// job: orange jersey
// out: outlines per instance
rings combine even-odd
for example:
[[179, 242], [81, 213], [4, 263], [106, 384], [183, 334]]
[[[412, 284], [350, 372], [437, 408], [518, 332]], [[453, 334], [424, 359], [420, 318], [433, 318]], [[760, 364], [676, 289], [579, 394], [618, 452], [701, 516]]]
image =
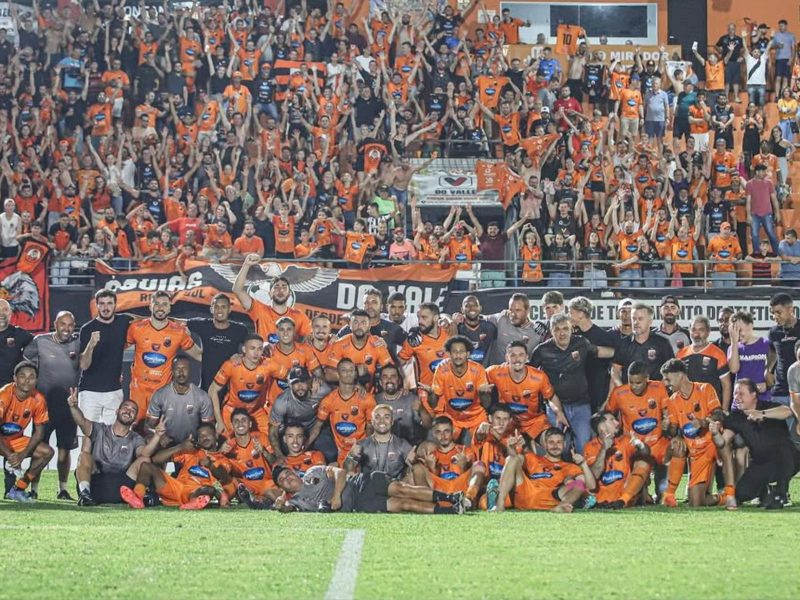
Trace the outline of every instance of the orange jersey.
[[649, 381], [646, 389], [642, 396], [635, 395], [628, 384], [616, 387], [611, 391], [606, 408], [610, 412], [620, 413], [622, 429], [627, 435], [632, 430], [637, 437], [650, 446], [654, 445], [663, 437], [662, 424], [662, 413], [668, 402], [668, 394], [664, 384], [658, 381]]
[[689, 274], [693, 274], [694, 270], [693, 258], [695, 246], [694, 240], [689, 236], [685, 242], [676, 237], [672, 239], [670, 253], [673, 271], [678, 272], [685, 275]]
[[619, 97], [621, 108], [621, 118], [638, 119], [640, 114], [640, 108], [642, 105], [642, 97], [640, 91], [624, 88], [619, 91]]
[[314, 450], [316, 451], [306, 451], [294, 456], [285, 456], [286, 464], [296, 472], [301, 478], [305, 473], [305, 472], [313, 466], [322, 465], [327, 465], [324, 456], [321, 452]]
[[619, 72], [613, 71], [610, 75], [609, 98], [612, 100], [619, 100], [621, 91], [629, 86], [630, 76], [627, 72]]
[[527, 245], [523, 245], [520, 249], [520, 255], [523, 262], [522, 277], [523, 281], [530, 282], [538, 282], [543, 280], [543, 272], [541, 262], [542, 253], [541, 248], [537, 245], [530, 249]]
[[705, 65], [706, 85], [706, 90], [711, 91], [720, 91], [725, 89], [724, 83], [725, 79], [724, 74], [725, 70], [725, 66], [722, 59], [715, 64], [711, 64], [711, 61], [706, 61]]
[[274, 216], [272, 220], [273, 222], [275, 245], [275, 251], [283, 253], [289, 253], [293, 252], [295, 243], [295, 228], [296, 224], [295, 217], [289, 216], [285, 222], [280, 216]]
[[700, 420], [709, 417], [714, 410], [721, 409], [721, 405], [713, 386], [709, 384], [695, 382], [687, 399], [679, 392], [673, 393], [667, 405], [671, 424], [675, 424], [681, 429], [684, 440], [690, 452], [690, 456], [701, 453], [709, 447], [714, 448], [712, 435], [707, 429], [699, 430], [691, 423], [696, 419]]
[[254, 440], [258, 440], [262, 448], [268, 449], [270, 445], [266, 434], [259, 432], [251, 432], [245, 447], [239, 444], [235, 436], [231, 436], [227, 442], [231, 449], [226, 455], [232, 465], [232, 473], [235, 477], [243, 479], [247, 482], [272, 482], [271, 469], [262, 453], [255, 449]]
[[533, 437], [538, 436], [548, 425], [543, 408], [543, 400], [550, 400], [555, 393], [548, 376], [542, 371], [531, 366], [526, 366], [524, 375], [521, 381], [517, 382], [513, 379], [508, 365], [505, 363], [500, 365], [493, 365], [486, 370], [487, 381], [495, 386], [499, 403], [507, 404], [515, 421], [521, 429]]
[[22, 401], [16, 396], [16, 383], [10, 383], [0, 388], [0, 433], [5, 441], [21, 438], [26, 428], [31, 422], [36, 426], [43, 425], [49, 421], [49, 416], [45, 398], [39, 391], [35, 390]]
[[[450, 480], [455, 479], [459, 476], [468, 471], [470, 465], [478, 459], [474, 448], [456, 444], [450, 450], [446, 451], [437, 448], [434, 452], [436, 465], [434, 474], [446, 480]], [[463, 452], [466, 458], [468, 467], [464, 472], [457, 464], [456, 456], [462, 453]]]
[[336, 389], [322, 399], [317, 409], [317, 416], [320, 421], [329, 421], [334, 440], [339, 451], [339, 463], [341, 464], [349, 451], [356, 442], [366, 437], [366, 428], [371, 419], [372, 412], [376, 405], [375, 399], [372, 394], [356, 389], [350, 397], [346, 398], [341, 397], [340, 389]]
[[311, 323], [306, 314], [295, 308], [289, 306], [284, 313], [278, 313], [273, 307], [254, 300], [253, 301], [249, 314], [254, 323], [256, 332], [264, 339], [266, 343], [274, 344], [278, 344], [278, 337], [276, 331], [276, 322], [283, 317], [289, 317], [294, 321], [296, 338], [301, 339], [311, 335]]
[[313, 343], [309, 342], [309, 348], [313, 353], [321, 366], [325, 366], [327, 363], [327, 358], [329, 355], [333, 342], [328, 341], [323, 349], [319, 350]]
[[244, 408], [251, 414], [265, 406], [265, 395], [273, 380], [277, 375], [278, 369], [271, 360], [264, 359], [256, 367], [251, 369], [242, 362], [238, 365], [234, 365], [230, 360], [226, 360], [222, 365], [214, 378], [214, 382], [221, 387], [228, 385], [228, 392], [225, 398], [225, 406], [230, 409]]
[[521, 139], [519, 129], [520, 115], [517, 111], [505, 116], [498, 114], [494, 115], [494, 120], [498, 125], [500, 130], [500, 134], [503, 144], [507, 146], [515, 146], [519, 144]]
[[445, 357], [444, 345], [448, 337], [444, 330], [440, 328], [438, 337], [434, 337], [420, 333], [412, 338], [406, 339], [397, 357], [404, 362], [416, 359], [419, 381], [423, 384], [430, 386], [432, 382], [435, 370]]
[[453, 261], [457, 263], [457, 269], [462, 270], [469, 270], [471, 267], [471, 262], [476, 252], [476, 248], [468, 237], [464, 236], [460, 241], [454, 237], [450, 239], [446, 246], [448, 253], [448, 260]]
[[345, 235], [345, 245], [344, 260], [350, 263], [363, 264], [367, 252], [370, 248], [374, 248], [376, 245], [374, 236], [365, 233], [347, 232]]
[[335, 369], [341, 359], [346, 358], [351, 359], [356, 366], [365, 365], [370, 375], [374, 376], [378, 367], [385, 367], [393, 362], [386, 343], [382, 338], [372, 335], [368, 335], [365, 343], [361, 348], [357, 347], [352, 334], [348, 334], [332, 343], [330, 352], [325, 365]]
[[707, 133], [710, 128], [707, 118], [708, 114], [706, 109], [699, 106], [693, 105], [689, 107], [689, 116], [694, 119], [702, 119], [702, 121], [696, 123], [690, 121], [690, 133], [697, 134]]
[[263, 240], [259, 237], [254, 235], [250, 239], [243, 235], [236, 239], [236, 240], [233, 244], [233, 248], [236, 253], [245, 256], [252, 253], [258, 254], [260, 256], [264, 256], [264, 247]]
[[277, 344], [272, 348], [272, 352], [268, 362], [276, 368], [276, 373], [267, 394], [271, 404], [280, 393], [287, 389], [289, 385], [287, 379], [289, 371], [296, 366], [301, 366], [306, 368], [310, 373], [313, 372], [321, 366], [316, 356], [309, 345], [304, 343], [296, 343], [292, 351], [288, 353], [284, 353]]
[[[501, 439], [497, 439], [491, 432], [485, 441], [478, 443], [472, 443], [479, 460], [488, 466], [490, 478], [499, 479], [506, 461], [508, 454], [507, 445], [508, 435], [504, 435]], [[522, 451], [521, 447], [516, 450]]]
[[714, 271], [721, 272], [735, 272], [735, 261], [742, 256], [742, 250], [737, 238], [732, 235], [723, 240], [722, 236], [715, 236], [707, 243], [707, 259], [714, 261]]
[[731, 186], [732, 176], [733, 172], [736, 166], [736, 160], [732, 152], [724, 151], [722, 153], [714, 152], [711, 157], [711, 180], [714, 187], [720, 187], [725, 188]]
[[[618, 436], [605, 454], [605, 460], [603, 472], [597, 479], [597, 489], [595, 495], [599, 503], [617, 501], [621, 496], [627, 479], [631, 471], [635, 450], [629, 439], [623, 436]], [[584, 455], [588, 464], [593, 466], [602, 451], [602, 442], [597, 438], [593, 438], [584, 446]]]
[[194, 450], [175, 454], [172, 458], [173, 462], [182, 466], [176, 478], [180, 483], [196, 485], [197, 487], [210, 486], [217, 482], [216, 478], [208, 467], [203, 466], [199, 463], [207, 457], [215, 467], [220, 467], [230, 473], [233, 467], [229, 459], [219, 452], [210, 452], [199, 448]]
[[[638, 256], [639, 246], [638, 241], [641, 236], [641, 232], [635, 232], [629, 235], [622, 232], [618, 234], [617, 240], [619, 248], [619, 257], [621, 262], [623, 262], [634, 256]], [[625, 268], [629, 269], [639, 269], [638, 263], [632, 263]]]
[[473, 429], [486, 420], [486, 413], [479, 400], [478, 389], [482, 386], [488, 384], [484, 368], [478, 363], [468, 359], [465, 372], [461, 375], [456, 374], [448, 358], [438, 366], [434, 374], [432, 385], [433, 392], [439, 400], [435, 410], [436, 415], [445, 414], [453, 420], [457, 430], [455, 435], [460, 435], [460, 428]]
[[134, 359], [131, 368], [131, 392], [133, 397], [135, 390], [147, 391], [151, 393], [169, 383], [172, 378], [171, 363], [180, 350], [187, 350], [193, 347], [194, 343], [186, 326], [176, 321], [168, 320], [166, 326], [161, 329], [156, 329], [149, 318], [132, 322], [128, 328], [126, 339], [126, 346], [134, 345]]
[[574, 479], [583, 474], [582, 469], [577, 465], [573, 463], [564, 461], [553, 461], [544, 456], [539, 456], [530, 452], [526, 452], [524, 456], [524, 463], [523, 470], [534, 485], [543, 487], [554, 491], [561, 487], [568, 480]]

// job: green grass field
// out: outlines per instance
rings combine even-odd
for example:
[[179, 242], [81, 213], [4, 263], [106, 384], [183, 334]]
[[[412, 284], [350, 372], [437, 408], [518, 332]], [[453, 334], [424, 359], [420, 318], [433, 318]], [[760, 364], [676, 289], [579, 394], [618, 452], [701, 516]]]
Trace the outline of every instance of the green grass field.
[[[712, 599], [799, 598], [800, 592], [799, 546], [800, 508], [768, 512], [747, 506], [732, 514], [720, 509], [633, 509], [622, 512], [587, 511], [564, 515], [507, 512], [501, 515], [474, 513], [463, 516], [292, 514], [253, 511], [240, 507], [189, 513], [163, 508], [133, 511], [124, 507], [78, 508], [70, 503], [41, 500], [33, 506], [0, 501], [0, 534], [7, 544], [0, 568], [5, 585], [0, 586], [0, 598], [94, 598], [168, 599], [325, 598], [348, 530], [364, 530], [364, 542], [353, 596], [365, 599], [422, 598], [448, 599], [497, 598], [693, 598]], [[40, 488], [40, 496], [54, 497], [55, 479], [47, 474]], [[800, 480], [793, 484], [794, 500], [800, 499]]]

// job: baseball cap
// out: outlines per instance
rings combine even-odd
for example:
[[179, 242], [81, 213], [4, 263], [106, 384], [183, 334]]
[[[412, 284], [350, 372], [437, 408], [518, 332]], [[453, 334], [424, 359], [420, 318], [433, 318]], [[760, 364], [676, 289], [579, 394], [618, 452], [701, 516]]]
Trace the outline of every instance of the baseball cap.
[[281, 473], [289, 469], [286, 465], [278, 465], [274, 466], [271, 473], [273, 482], [277, 483], [279, 477]]
[[626, 308], [630, 308], [632, 307], [634, 303], [633, 299], [629, 298], [625, 298], [621, 300], [620, 300], [618, 304], [617, 309], [618, 311]]
[[549, 107], [545, 106], [543, 106], [541, 110], [542, 113], [549, 113], [550, 111]]
[[295, 366], [289, 371], [288, 378], [288, 382], [292, 384], [300, 382], [308, 382], [311, 380], [311, 376], [306, 368], [301, 366]]
[[646, 66], [655, 66], [655, 61], [651, 59], [646, 62]]
[[676, 306], [680, 306], [677, 298], [673, 295], [666, 295], [662, 297], [662, 298], [660, 306], [662, 306], [662, 307], [667, 304], [675, 304]]

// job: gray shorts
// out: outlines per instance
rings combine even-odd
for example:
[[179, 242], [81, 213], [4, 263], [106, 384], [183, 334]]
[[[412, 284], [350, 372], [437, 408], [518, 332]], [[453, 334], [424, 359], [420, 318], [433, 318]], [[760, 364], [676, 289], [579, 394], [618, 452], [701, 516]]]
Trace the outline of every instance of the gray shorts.
[[356, 476], [352, 481], [355, 488], [354, 503], [353, 512], [372, 513], [382, 513], [387, 512], [387, 505], [389, 497], [388, 488], [392, 480], [385, 472], [373, 472], [366, 475], [362, 474]]

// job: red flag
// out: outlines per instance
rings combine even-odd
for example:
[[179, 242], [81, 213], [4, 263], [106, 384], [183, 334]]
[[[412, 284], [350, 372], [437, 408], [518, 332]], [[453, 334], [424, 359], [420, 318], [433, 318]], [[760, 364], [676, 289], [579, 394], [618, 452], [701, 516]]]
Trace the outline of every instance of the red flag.
[[11, 323], [32, 332], [43, 332], [48, 330], [49, 320], [49, 285], [46, 259], [50, 251], [48, 244], [32, 239], [27, 239], [22, 242], [19, 258], [0, 261], [0, 297], [8, 301], [12, 309]]

